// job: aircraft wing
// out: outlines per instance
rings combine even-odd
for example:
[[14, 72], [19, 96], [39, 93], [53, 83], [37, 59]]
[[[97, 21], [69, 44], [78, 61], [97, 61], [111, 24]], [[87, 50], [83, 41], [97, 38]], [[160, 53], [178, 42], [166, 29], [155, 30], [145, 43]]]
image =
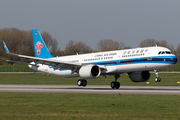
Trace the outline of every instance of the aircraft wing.
[[[29, 60], [33, 62], [36, 63], [32, 65], [43, 64], [51, 66], [54, 66], [54, 69], [59, 69], [57, 68], [66, 69], [72, 69], [70, 70], [74, 69], [77, 69], [84, 65], [85, 64], [79, 63], [74, 63], [58, 60], [57, 61], [56, 57], [47, 59], [35, 57], [23, 55], [16, 54], [9, 52], [9, 51], [4, 41], [2, 41], [4, 46], [4, 48], [7, 54], [8, 54], [16, 56], [23, 58], [31, 59]], [[98, 66], [102, 69], [104, 69], [107, 67], [100, 65]], [[8, 61], [11, 62], [15, 62], [19, 63], [21, 62], [15, 61]], [[28, 64], [27, 62], [26, 64]]]
[[[4, 48], [6, 53], [11, 55], [18, 56], [18, 57], [30, 59], [30, 61], [36, 62], [34, 63], [37, 64], [43, 64], [51, 66], [54, 66], [55, 68], [70, 69], [74, 68], [75, 67], [80, 67], [83, 65], [80, 63], [72, 63], [64, 61], [58, 60], [56, 60], [56, 57], [47, 59], [40, 58], [36, 57], [28, 56], [24, 55], [16, 54], [9, 52], [9, 51], [4, 41], [2, 41], [3, 43]], [[17, 61], [10, 61], [10, 60], [7, 62], [19, 62]]]

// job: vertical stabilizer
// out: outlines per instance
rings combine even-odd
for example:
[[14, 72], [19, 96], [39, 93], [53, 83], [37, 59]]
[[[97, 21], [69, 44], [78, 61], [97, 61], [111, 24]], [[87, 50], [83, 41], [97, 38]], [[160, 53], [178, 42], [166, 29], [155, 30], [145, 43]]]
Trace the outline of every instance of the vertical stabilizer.
[[3, 43], [4, 48], [6, 53], [9, 53], [9, 51], [4, 41], [2, 41]]
[[35, 57], [42, 58], [52, 58], [52, 56], [47, 48], [47, 47], [42, 38], [38, 30], [37, 29], [33, 29], [35, 30], [32, 30], [32, 32], [34, 47]]

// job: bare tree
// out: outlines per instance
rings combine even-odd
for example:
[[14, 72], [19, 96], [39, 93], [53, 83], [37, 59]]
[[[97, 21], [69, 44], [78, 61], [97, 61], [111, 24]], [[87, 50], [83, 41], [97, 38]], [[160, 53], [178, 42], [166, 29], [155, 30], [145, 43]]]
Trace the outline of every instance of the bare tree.
[[[33, 46], [32, 39], [32, 34], [31, 36], [30, 31], [26, 31], [20, 30], [16, 28], [5, 28], [0, 30], [0, 39], [5, 41], [10, 51], [16, 53], [21, 54], [32, 55], [30, 56], [34, 55], [34, 53], [32, 47]], [[1, 56], [7, 58], [7, 59], [20, 60], [24, 60], [23, 58], [19, 58], [15, 56], [10, 56], [6, 54], [5, 55], [4, 48], [2, 47], [0, 47], [0, 51], [2, 51]]]
[[54, 38], [52, 38], [52, 37], [49, 33], [45, 31], [46, 32], [41, 33], [41, 35], [44, 41], [50, 52], [58, 50], [57, 49], [58, 43], [56, 39]]
[[92, 52], [92, 48], [84, 43], [80, 41], [81, 42], [76, 42], [72, 40], [70, 41], [66, 44], [65, 53], [67, 55], [73, 55], [79, 53], [80, 54], [84, 53], [88, 53]]
[[167, 48], [169, 46], [166, 40], [159, 40], [157, 43], [158, 46], [166, 47]]
[[76, 46], [76, 42], [72, 40], [70, 41], [66, 44], [65, 51], [66, 56], [67, 55], [71, 55], [76, 54], [78, 50], [77, 51], [75, 44]]
[[[34, 56], [34, 47], [33, 43], [32, 34], [31, 30], [28, 31], [20, 30], [16, 28], [3, 28], [5, 29], [0, 29], [0, 39], [5, 41], [10, 51], [14, 53], [22, 54], [32, 56]], [[50, 47], [50, 52], [58, 50], [57, 49], [58, 44], [56, 39], [55, 38], [53, 39], [51, 35], [49, 33], [45, 32], [44, 32], [43, 36], [46, 43], [47, 41], [48, 45], [49, 49]], [[4, 59], [10, 59], [16, 60], [27, 61], [26, 59], [17, 57], [15, 56], [11, 56], [6, 54], [4, 50], [4, 47], [0, 47], [0, 56]]]
[[179, 43], [176, 49], [177, 54], [179, 54], [180, 56], [180, 43]]
[[171, 44], [171, 45], [168, 44], [166, 40], [162, 40], [158, 41], [157, 45], [160, 46], [168, 48], [173, 52], [174, 52], [175, 48], [174, 50], [174, 45]]
[[180, 63], [180, 43], [179, 43], [176, 49], [176, 55], [178, 59], [178, 63]]
[[52, 56], [58, 57], [59, 56], [64, 56], [65, 54], [63, 53], [65, 52], [59, 49], [55, 51], [53, 51], [51, 52]]
[[168, 44], [166, 40], [160, 40], [158, 41], [154, 39], [147, 39], [142, 41], [141, 41], [139, 45], [139, 47], [146, 47], [155, 46], [155, 45], [164, 47], [169, 48], [173, 53], [174, 51], [174, 45], [171, 44], [171, 45]]
[[147, 39], [142, 41], [141, 41], [139, 45], [139, 47], [147, 47], [154, 46], [158, 44], [158, 41], [154, 39]]
[[78, 53], [81, 53], [79, 54], [84, 53], [89, 53], [93, 51], [92, 48], [81, 41], [76, 43], [76, 48], [78, 49]]
[[175, 48], [173, 44], [169, 45], [168, 46], [168, 47], [174, 54], [176, 50], [175, 49]]
[[102, 39], [104, 40], [100, 40], [97, 45], [97, 49], [100, 51], [106, 51], [115, 50], [122, 49], [126, 46], [124, 44], [117, 41], [113, 41], [112, 39]]

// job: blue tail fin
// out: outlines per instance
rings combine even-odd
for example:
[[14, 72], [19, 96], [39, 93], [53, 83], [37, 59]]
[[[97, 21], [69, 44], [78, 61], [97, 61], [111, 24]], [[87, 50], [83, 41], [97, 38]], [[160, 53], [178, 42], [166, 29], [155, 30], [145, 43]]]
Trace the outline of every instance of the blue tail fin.
[[3, 43], [4, 48], [6, 53], [9, 53], [9, 51], [4, 41], [2, 41]]
[[54, 56], [52, 56], [47, 48], [47, 47], [42, 38], [38, 30], [37, 29], [33, 29], [35, 30], [32, 30], [33, 41], [34, 45], [35, 57], [43, 58], [48, 59], [46, 58], [51, 58]]

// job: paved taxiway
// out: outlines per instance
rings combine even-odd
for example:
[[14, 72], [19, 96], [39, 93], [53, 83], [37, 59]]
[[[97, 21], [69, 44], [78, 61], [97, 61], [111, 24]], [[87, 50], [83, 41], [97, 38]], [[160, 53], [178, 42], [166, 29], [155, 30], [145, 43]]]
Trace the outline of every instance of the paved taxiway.
[[85, 93], [104, 94], [148, 94], [167, 95], [180, 95], [180, 86], [121, 86], [120, 89], [111, 89], [110, 86], [90, 85], [85, 86], [87, 87], [79, 87], [75, 85], [0, 85], [0, 92], [20, 92], [45, 93]]

